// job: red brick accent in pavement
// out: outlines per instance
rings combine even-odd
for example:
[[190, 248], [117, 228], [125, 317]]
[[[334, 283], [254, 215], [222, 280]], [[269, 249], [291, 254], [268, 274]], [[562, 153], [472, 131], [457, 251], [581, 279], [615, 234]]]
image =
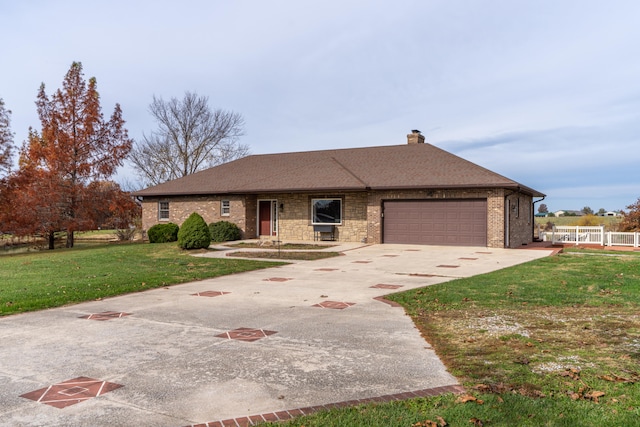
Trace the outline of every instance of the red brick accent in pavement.
[[221, 296], [227, 294], [231, 293], [230, 292], [218, 291], [202, 291], [204, 292], [200, 292], [192, 294], [190, 294], [194, 296], [211, 297]]
[[192, 425], [187, 427], [248, 427], [256, 425], [263, 422], [267, 422], [283, 421], [305, 415], [309, 415], [315, 412], [372, 403], [381, 403], [399, 400], [424, 397], [431, 397], [447, 393], [462, 394], [466, 390], [460, 385], [450, 385], [446, 386], [407, 392], [399, 393], [376, 397], [352, 400], [348, 401], [281, 411], [275, 412], [210, 422]]
[[349, 307], [355, 305], [355, 303], [346, 302], [330, 301], [323, 301], [323, 302], [316, 304], [315, 304], [311, 307], [316, 307], [334, 309], [344, 309]]
[[108, 311], [82, 316], [78, 318], [93, 320], [104, 321], [123, 317], [131, 315], [131, 313], [118, 312]]
[[90, 399], [104, 394], [124, 386], [121, 385], [86, 377], [79, 377], [20, 395], [21, 397], [61, 409]]
[[215, 335], [215, 337], [248, 342], [253, 342], [266, 337], [277, 333], [277, 331], [273, 331], [260, 329], [246, 328], [242, 327], [231, 331], [225, 332], [221, 334]]

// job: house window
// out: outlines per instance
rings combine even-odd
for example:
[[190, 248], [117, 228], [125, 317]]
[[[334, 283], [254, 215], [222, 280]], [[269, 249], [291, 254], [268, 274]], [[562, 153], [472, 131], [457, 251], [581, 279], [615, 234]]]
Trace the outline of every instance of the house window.
[[161, 201], [158, 206], [158, 219], [161, 220], [168, 220], [169, 218], [169, 202], [165, 202]]
[[312, 199], [312, 224], [342, 224], [342, 199]]
[[228, 200], [222, 200], [221, 203], [221, 215], [224, 216], [229, 216], [230, 214], [230, 201]]

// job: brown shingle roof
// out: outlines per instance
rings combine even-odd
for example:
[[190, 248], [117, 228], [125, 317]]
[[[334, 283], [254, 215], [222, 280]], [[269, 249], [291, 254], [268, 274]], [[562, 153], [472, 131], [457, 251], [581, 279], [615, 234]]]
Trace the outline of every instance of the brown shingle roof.
[[469, 188], [478, 187], [518, 189], [540, 198], [543, 194], [434, 146], [426, 143], [362, 148], [341, 149], [261, 155], [253, 155], [136, 192], [136, 196], [158, 196], [212, 194], [236, 194], [278, 192], [378, 190], [423, 188]]

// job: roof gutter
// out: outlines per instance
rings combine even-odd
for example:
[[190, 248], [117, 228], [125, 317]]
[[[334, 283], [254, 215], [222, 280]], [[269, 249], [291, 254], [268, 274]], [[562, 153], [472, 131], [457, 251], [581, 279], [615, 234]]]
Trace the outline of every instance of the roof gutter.
[[[535, 234], [535, 204], [543, 201], [546, 197], [546, 195], [539, 200], [535, 201], [533, 201], [532, 206], [532, 228], [531, 232], [532, 240], [533, 241]], [[537, 237], [540, 238], [540, 236]]]

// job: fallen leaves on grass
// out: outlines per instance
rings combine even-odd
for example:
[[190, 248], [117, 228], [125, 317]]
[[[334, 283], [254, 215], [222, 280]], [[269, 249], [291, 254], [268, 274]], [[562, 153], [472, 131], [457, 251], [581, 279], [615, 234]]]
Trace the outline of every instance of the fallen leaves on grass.
[[[471, 388], [482, 393], [486, 393], [499, 394], [508, 393], [519, 394], [523, 396], [533, 397], [538, 398], [543, 398], [547, 397], [546, 395], [532, 386], [526, 387], [521, 387], [517, 388], [511, 385], [507, 385], [502, 383], [496, 384], [477, 384]], [[502, 399], [498, 396], [498, 400], [502, 403]]]
[[633, 372], [629, 372], [629, 374], [633, 377], [631, 378], [627, 378], [613, 374], [609, 375], [604, 375], [600, 377], [602, 379], [606, 381], [622, 383], [626, 383], [633, 384], [639, 381], [640, 379], [640, 375], [637, 373]]
[[592, 400], [595, 403], [599, 403], [598, 399], [601, 397], [605, 396], [605, 393], [601, 391], [593, 391], [584, 395], [584, 398], [588, 400]]
[[461, 403], [474, 402], [478, 404], [479, 405], [483, 405], [484, 401], [480, 399], [477, 399], [475, 396], [468, 394], [464, 395], [460, 395], [456, 400], [456, 403]]
[[595, 403], [599, 403], [599, 398], [600, 398], [606, 395], [606, 393], [602, 391], [595, 390], [587, 392], [588, 388], [583, 387], [576, 392], [567, 392], [568, 396], [574, 401], [582, 399], [594, 402]]
[[435, 418], [438, 421], [427, 420], [413, 424], [412, 423], [412, 427], [445, 427], [449, 425], [442, 417], [439, 416]]
[[472, 418], [468, 421], [474, 425], [474, 427], [483, 427], [485, 424], [486, 423], [479, 419], [474, 417], [475, 418]]
[[580, 380], [580, 369], [575, 368], [571, 368], [564, 371], [558, 373], [558, 375], [563, 377], [567, 377], [574, 380]]

